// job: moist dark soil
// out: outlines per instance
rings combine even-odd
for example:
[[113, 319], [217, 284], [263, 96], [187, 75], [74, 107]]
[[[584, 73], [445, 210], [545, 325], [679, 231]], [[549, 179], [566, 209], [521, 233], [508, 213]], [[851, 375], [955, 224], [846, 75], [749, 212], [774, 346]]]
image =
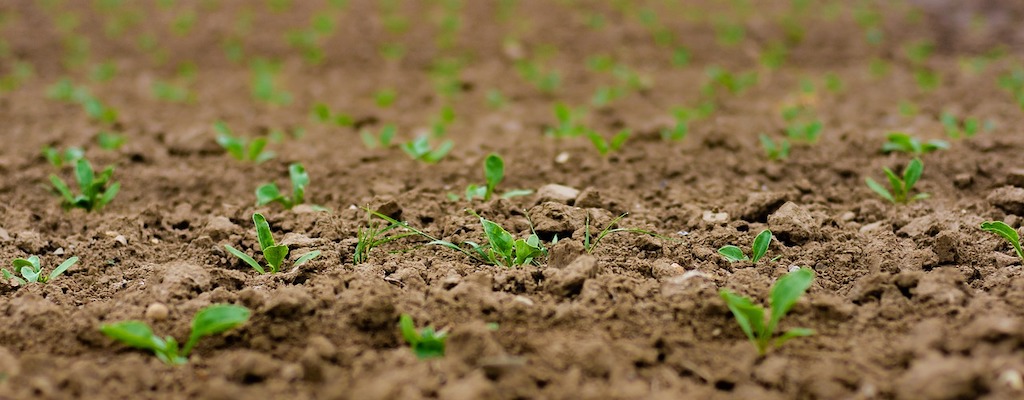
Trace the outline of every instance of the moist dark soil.
[[[134, 2], [9, 0], [0, 3], [0, 73], [10, 77], [29, 64], [33, 73], [6, 85], [0, 97], [0, 260], [39, 255], [49, 268], [74, 255], [82, 260], [50, 284], [0, 283], [0, 399], [235, 398], [342, 399], [707, 399], [1011, 399], [1024, 397], [1024, 272], [1010, 245], [978, 227], [985, 220], [1001, 220], [1019, 228], [1024, 210], [1024, 111], [997, 80], [1022, 63], [1022, 5], [1012, 1], [810, 2], [802, 12], [789, 1], [347, 1], [221, 1]], [[533, 223], [544, 240], [561, 239], [536, 266], [492, 267], [447, 249], [409, 238], [372, 250], [368, 262], [353, 264], [357, 232], [368, 223], [362, 205], [386, 212], [447, 241], [483, 241], [482, 229], [468, 208], [524, 237]], [[774, 280], [799, 265], [815, 270], [815, 283], [782, 322], [782, 328], [807, 327], [817, 332], [759, 356], [718, 294], [724, 287], [765, 303]], [[146, 320], [158, 334], [185, 339], [195, 311], [215, 302], [244, 305], [254, 312], [247, 325], [201, 341], [187, 365], [171, 366], [102, 335], [100, 325], [125, 320]], [[50, 173], [72, 180], [71, 167], [55, 168], [39, 152], [46, 145], [83, 147], [95, 166], [115, 165], [122, 192], [100, 212], [64, 211], [49, 186]], [[600, 53], [627, 67], [646, 81], [607, 105], [590, 107], [583, 123], [607, 136], [624, 128], [633, 132], [623, 148], [603, 158], [585, 137], [555, 139], [544, 132], [555, 124], [554, 103], [587, 106], [598, 87], [622, 84], [613, 72], [594, 72], [586, 60]], [[950, 141], [949, 149], [923, 155], [924, 175], [916, 189], [931, 196], [908, 205], [891, 205], [865, 186], [865, 176], [884, 182], [883, 166], [900, 171], [913, 157], [880, 151], [888, 132]], [[455, 144], [451, 154], [433, 166], [413, 160], [398, 148], [367, 149], [358, 133], [394, 124], [403, 143], [430, 129], [445, 104], [456, 116], [443, 134]], [[224, 250], [226, 244], [255, 255], [252, 213], [265, 213], [277, 238], [299, 255], [318, 249], [322, 257], [276, 274], [260, 275]], [[795, 145], [788, 160], [765, 158], [758, 135], [784, 138], [781, 110], [796, 104], [813, 110], [825, 127], [817, 144]], [[311, 178], [307, 201], [331, 209], [255, 207], [254, 188], [267, 181], [287, 185], [289, 163], [305, 164]], [[507, 177], [498, 188], [541, 190], [530, 196], [485, 201], [449, 197], [483, 181], [481, 162], [492, 151], [505, 157]], [[396, 328], [401, 313], [450, 333], [444, 358], [417, 360]], [[246, 138], [270, 134], [276, 158], [259, 165], [232, 159], [214, 141], [216, 120]], [[54, 99], [46, 92], [64, 76], [119, 113], [114, 123], [94, 121], [79, 105]], [[254, 97], [252, 59], [279, 61], [277, 87], [290, 93], [291, 103], [273, 106]], [[288, 33], [307, 29], [317, 13], [334, 18], [334, 30], [316, 40], [324, 58], [314, 63], [289, 41]], [[758, 75], [757, 83], [740, 93], [701, 93], [710, 66]], [[727, 263], [716, 250], [731, 243], [745, 248], [762, 229], [772, 229], [776, 239], [761, 262]], [[715, 113], [692, 122], [684, 140], [665, 141], [659, 132], [675, 125], [670, 109], [713, 101]], [[662, 237], [620, 233], [606, 237], [589, 255], [583, 249], [587, 214], [597, 228], [628, 211], [620, 226], [658, 232]], [[539, 60], [543, 70], [559, 70], [561, 85], [548, 94], [521, 78], [522, 60]], [[950, 140], [939, 120], [944, 111], [986, 122], [974, 137]], [[442, 95], [434, 66], [452, 58], [463, 61], [452, 95]], [[351, 116], [356, 126], [326, 125], [309, 116], [316, 102]], [[188, 102], [163, 101], [151, 89], [158, 81], [179, 84], [192, 93]], [[122, 133], [128, 142], [117, 151], [102, 150], [95, 140], [102, 131]], [[774, 43], [788, 43], [784, 64], [770, 69], [761, 57]], [[916, 43], [933, 43], [931, 57], [917, 62], [905, 51]], [[930, 90], [915, 80], [921, 70], [933, 71], [941, 80]], [[106, 62], [117, 68], [111, 80], [95, 80], [94, 68]], [[653, 15], [671, 45], [660, 45], [646, 22]], [[743, 27], [743, 39], [734, 45], [721, 33], [730, 25]], [[398, 93], [391, 107], [374, 104], [381, 88]], [[382, 57], [384, 45], [398, 43], [406, 50], [400, 59]], [[444, 43], [448, 12], [458, 16], [451, 44]], [[673, 48], [687, 48], [689, 63], [674, 64]], [[194, 65], [194, 77], [177, 74], [182, 65]], [[549, 183], [575, 188], [551, 192]], [[242, 58], [228, 57], [233, 43]]]

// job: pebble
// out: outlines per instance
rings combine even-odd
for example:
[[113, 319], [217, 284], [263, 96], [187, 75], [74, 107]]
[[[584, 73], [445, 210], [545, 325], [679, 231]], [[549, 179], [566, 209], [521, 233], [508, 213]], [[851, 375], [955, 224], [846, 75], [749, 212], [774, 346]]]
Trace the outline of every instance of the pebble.
[[723, 223], [728, 222], [729, 218], [729, 214], [724, 212], [716, 213], [709, 211], [704, 211], [702, 217], [703, 221], [710, 223]]
[[169, 315], [169, 310], [167, 306], [161, 303], [151, 303], [147, 308], [145, 312], [146, 318], [153, 321], [161, 321], [167, 319]]
[[538, 199], [537, 204], [550, 201], [565, 204], [572, 204], [580, 193], [579, 190], [568, 186], [557, 184], [546, 184], [538, 189], [537, 192]]
[[561, 152], [556, 156], [554, 161], [559, 164], [563, 164], [569, 161], [570, 159], [570, 154], [567, 152]]

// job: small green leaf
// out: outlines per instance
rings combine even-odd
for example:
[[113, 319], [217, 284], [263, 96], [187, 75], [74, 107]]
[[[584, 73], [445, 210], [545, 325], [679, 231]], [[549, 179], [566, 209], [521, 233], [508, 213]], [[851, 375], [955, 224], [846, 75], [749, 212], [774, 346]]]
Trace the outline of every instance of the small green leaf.
[[52, 280], [61, 275], [68, 269], [76, 263], [78, 262], [79, 258], [77, 257], [71, 257], [65, 261], [61, 264], [48, 275], [47, 281]]
[[307, 253], [300, 257], [294, 262], [293, 266], [298, 267], [319, 256], [321, 253], [318, 249]]
[[274, 273], [279, 272], [280, 266], [286, 257], [289, 251], [288, 247], [285, 245], [275, 245], [263, 249], [263, 254], [268, 263], [271, 267], [271, 272]]
[[309, 176], [304, 167], [298, 163], [294, 163], [289, 166], [289, 174], [293, 189], [293, 193], [291, 201], [292, 205], [302, 204], [304, 201], [305, 188], [309, 185]]
[[259, 213], [254, 213], [252, 217], [255, 227], [257, 231], [257, 235], [261, 250], [265, 252], [265, 250], [276, 245], [270, 230], [269, 224], [264, 216]]
[[230, 253], [236, 257], [242, 260], [259, 273], [264, 274], [265, 272], [264, 268], [254, 259], [250, 256], [236, 249], [229, 245], [224, 245], [225, 249]]
[[892, 194], [885, 188], [871, 178], [866, 178], [865, 180], [868, 187], [876, 193], [885, 199], [891, 202], [895, 203], [896, 201]]
[[277, 185], [273, 183], [268, 183], [257, 188], [255, 194], [257, 198], [256, 206], [262, 206], [277, 201], [284, 201], [283, 197]]
[[489, 243], [492, 248], [507, 260], [511, 260], [513, 256], [514, 244], [514, 239], [512, 235], [501, 226], [493, 222], [481, 217], [480, 220]]
[[980, 228], [986, 231], [994, 233], [1002, 237], [1009, 242], [1014, 247], [1015, 251], [1022, 261], [1024, 261], [1024, 250], [1021, 245], [1019, 233], [1007, 224], [1001, 221], [989, 221], [983, 223]]
[[752, 262], [756, 263], [763, 257], [767, 250], [770, 244], [772, 237], [772, 233], [768, 230], [764, 230], [758, 234], [753, 243], [752, 250]]
[[498, 154], [489, 154], [485, 160], [484, 164], [484, 168], [486, 184], [486, 189], [484, 197], [484, 201], [489, 200], [494, 190], [504, 177], [504, 161]]
[[764, 309], [754, 303], [748, 298], [733, 293], [725, 289], [721, 289], [720, 294], [748, 339], [760, 348], [758, 344], [758, 339], [764, 330]]
[[151, 329], [146, 323], [139, 321], [124, 321], [119, 323], [101, 325], [100, 330], [105, 335], [132, 347], [148, 350], [158, 353], [166, 350], [166, 342], [154, 334]]
[[908, 165], [904, 171], [904, 175], [903, 180], [905, 189], [908, 194], [920, 178], [923, 172], [923, 164], [919, 158], [914, 158]]
[[772, 288], [770, 296], [771, 315], [768, 327], [769, 332], [773, 332], [778, 323], [781, 319], [793, 306], [806, 291], [810, 287], [815, 275], [812, 269], [804, 267], [798, 270], [788, 273], [781, 277]]
[[749, 259], [738, 246], [727, 245], [719, 249], [718, 253], [724, 257], [730, 262], [745, 261]]
[[200, 338], [224, 332], [241, 325], [248, 321], [251, 314], [250, 310], [245, 307], [226, 304], [219, 304], [209, 306], [199, 311], [192, 320], [192, 331], [188, 340], [182, 350], [182, 356], [187, 357]]
[[815, 334], [815, 330], [804, 328], [795, 328], [788, 331], [781, 336], [776, 339], [774, 343], [775, 347], [781, 347], [785, 343], [790, 340], [794, 338], [811, 336]]

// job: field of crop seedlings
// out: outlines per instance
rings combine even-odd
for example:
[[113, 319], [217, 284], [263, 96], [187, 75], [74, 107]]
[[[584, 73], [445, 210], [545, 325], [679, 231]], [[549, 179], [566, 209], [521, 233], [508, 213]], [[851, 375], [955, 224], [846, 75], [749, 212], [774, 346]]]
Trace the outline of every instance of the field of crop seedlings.
[[935, 0], [4, 0], [0, 13], [0, 399], [1024, 399], [1024, 257], [1018, 232], [1024, 218], [1024, 4], [1015, 0], [955, 1]]

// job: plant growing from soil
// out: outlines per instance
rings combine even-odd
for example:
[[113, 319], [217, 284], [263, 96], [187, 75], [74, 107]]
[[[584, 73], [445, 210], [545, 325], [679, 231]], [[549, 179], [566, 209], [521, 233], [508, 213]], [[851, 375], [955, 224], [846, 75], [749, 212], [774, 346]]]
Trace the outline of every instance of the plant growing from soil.
[[73, 193], [65, 181], [56, 175], [50, 175], [50, 180], [56, 191], [62, 197], [62, 207], [66, 210], [73, 208], [81, 208], [87, 211], [97, 211], [114, 199], [120, 188], [120, 183], [110, 183], [114, 170], [114, 166], [108, 166], [97, 176], [92, 166], [86, 159], [77, 159], [75, 175], [78, 185], [82, 193], [77, 195]]
[[760, 134], [759, 137], [760, 142], [768, 159], [775, 161], [780, 161], [788, 158], [791, 150], [791, 145], [788, 139], [783, 138], [776, 141], [764, 134]]
[[400, 317], [399, 326], [401, 334], [412, 350], [415, 355], [420, 359], [427, 359], [443, 357], [445, 352], [445, 344], [447, 337], [446, 331], [435, 331], [433, 327], [429, 326], [417, 330], [411, 316], [403, 313]]
[[902, 179], [886, 166], [883, 169], [892, 188], [891, 192], [873, 179], [869, 177], [865, 179], [867, 185], [876, 193], [885, 199], [893, 203], [904, 204], [914, 201], [924, 199], [929, 197], [929, 193], [921, 193], [910, 196], [914, 186], [920, 178], [923, 172], [923, 164], [920, 159], [916, 158], [907, 165], [904, 170]]
[[179, 365], [187, 363], [188, 357], [196, 344], [204, 337], [225, 332], [241, 325], [248, 321], [251, 314], [250, 310], [241, 306], [225, 304], [216, 304], [203, 308], [193, 317], [191, 333], [183, 348], [179, 348], [178, 342], [171, 336], [162, 338], [154, 334], [149, 325], [141, 321], [124, 321], [111, 324], [105, 324], [100, 327], [100, 331], [104, 334], [131, 347], [152, 351], [160, 360], [169, 365]]
[[970, 117], [961, 120], [955, 115], [945, 111], [940, 117], [940, 121], [943, 126], [947, 136], [952, 139], [956, 139], [969, 138], [974, 136], [980, 131], [981, 125], [980, 121], [976, 118]]
[[[466, 189], [465, 194], [467, 202], [476, 199], [481, 199], [485, 201], [489, 201], [494, 193], [497, 186], [504, 178], [504, 162], [500, 155], [492, 153], [485, 158], [484, 163], [484, 174], [486, 184], [482, 186], [474, 184], [470, 184]], [[501, 195], [502, 198], [510, 198], [532, 194], [532, 190], [517, 189], [506, 192]]]
[[454, 144], [451, 140], [444, 140], [437, 148], [433, 148], [430, 144], [428, 137], [424, 135], [410, 141], [402, 144], [401, 147], [412, 159], [424, 162], [430, 164], [436, 163], [443, 159], [453, 148]]
[[115, 151], [121, 148], [126, 142], [124, 135], [108, 132], [100, 132], [97, 136], [97, 143], [102, 149], [110, 151]]
[[[27, 259], [17, 258], [12, 261], [13, 273], [4, 268], [1, 273], [5, 279], [9, 280], [13, 279], [21, 285], [25, 285], [28, 283], [47, 283], [61, 275], [78, 261], [78, 257], [72, 257], [66, 260], [47, 275], [44, 275], [40, 264], [39, 256], [32, 255]], [[14, 275], [20, 273], [21, 277]]]
[[[227, 251], [250, 266], [260, 274], [265, 274], [268, 268], [271, 273], [276, 273], [280, 271], [280, 266], [287, 257], [289, 250], [287, 245], [277, 245], [274, 240], [270, 230], [269, 224], [263, 215], [255, 212], [252, 217], [257, 233], [258, 240], [261, 252], [269, 267], [265, 269], [253, 258], [247, 254], [240, 251], [229, 245], [224, 246]], [[293, 262], [293, 267], [298, 267], [315, 258], [320, 255], [320, 251], [316, 250], [305, 254]]]
[[628, 228], [616, 227], [620, 221], [628, 215], [628, 213], [624, 213], [615, 218], [606, 225], [607, 226], [595, 236], [592, 234], [590, 213], [588, 212], [586, 216], [584, 234], [584, 250], [589, 254], [595, 250], [602, 239], [611, 234], [618, 233], [630, 233], [646, 235], [668, 240], [673, 240], [654, 232], [635, 228]]
[[257, 206], [261, 206], [275, 202], [280, 204], [287, 209], [291, 209], [295, 206], [304, 203], [305, 195], [305, 190], [309, 183], [309, 177], [304, 167], [298, 163], [294, 163], [289, 166], [289, 174], [292, 186], [292, 192], [291, 196], [283, 195], [275, 183], [269, 183], [262, 185], [256, 189]]
[[589, 130], [579, 122], [585, 113], [585, 109], [574, 109], [562, 102], [558, 102], [552, 107], [557, 121], [557, 125], [549, 128], [545, 131], [546, 135], [558, 138], [577, 137], [585, 134]]
[[377, 91], [374, 93], [374, 97], [375, 103], [379, 108], [387, 108], [392, 106], [396, 102], [398, 95], [394, 89], [386, 88]]
[[660, 133], [661, 137], [665, 140], [678, 141], [685, 139], [689, 132], [689, 124], [693, 121], [700, 119], [706, 118], [714, 112], [714, 103], [706, 102], [695, 108], [683, 107], [677, 107], [671, 110], [676, 122], [675, 125], [670, 128], [663, 129]]
[[1012, 245], [1016, 253], [1024, 264], [1024, 251], [1021, 246], [1019, 232], [1002, 221], [989, 221], [981, 224], [981, 229], [998, 235], [1002, 237]]
[[521, 266], [535, 262], [538, 258], [547, 256], [547, 252], [536, 233], [532, 233], [525, 239], [517, 239], [503, 227], [470, 211], [470, 213], [478, 218], [483, 228], [487, 243], [483, 246], [469, 240], [464, 243], [470, 246], [471, 251], [468, 252], [460, 247], [449, 242], [439, 241], [432, 243], [457, 250], [468, 254], [482, 262], [487, 264], [508, 267]]
[[375, 135], [370, 131], [365, 129], [360, 131], [360, 136], [365, 146], [370, 149], [391, 147], [392, 141], [397, 132], [395, 125], [388, 124], [383, 126], [379, 134]]
[[251, 89], [252, 96], [256, 99], [265, 103], [273, 105], [286, 105], [292, 102], [292, 98], [291, 94], [277, 87], [277, 77], [279, 66], [266, 60], [258, 59], [251, 63], [252, 74]]
[[717, 66], [711, 66], [706, 70], [706, 74], [708, 81], [702, 86], [701, 91], [705, 96], [714, 96], [718, 88], [726, 89], [730, 94], [740, 94], [757, 83], [758, 77], [756, 72], [752, 71], [736, 74]]
[[251, 140], [233, 136], [231, 131], [223, 121], [217, 121], [214, 125], [214, 129], [217, 133], [216, 142], [233, 158], [240, 161], [250, 161], [258, 164], [269, 160], [275, 157], [274, 153], [270, 151], [264, 151], [268, 141], [267, 138], [255, 138]]
[[887, 137], [887, 141], [881, 149], [886, 153], [896, 151], [907, 153], [915, 156], [919, 156], [928, 153], [949, 148], [949, 143], [941, 140], [931, 140], [924, 142], [905, 133], [899, 132], [892, 132]]
[[765, 255], [772, 239], [772, 233], [768, 230], [762, 230], [755, 238], [752, 245], [751, 257], [748, 257], [741, 248], [732, 245], [722, 246], [717, 252], [730, 262], [749, 261], [756, 263]]
[[42, 154], [49, 163], [55, 167], [60, 168], [66, 165], [76, 164], [78, 160], [83, 158], [85, 154], [84, 150], [79, 147], [68, 147], [62, 152], [52, 146], [47, 146], [42, 149]]
[[786, 274], [779, 279], [772, 288], [769, 301], [770, 309], [768, 321], [765, 325], [765, 309], [748, 298], [734, 293], [726, 289], [721, 289], [720, 294], [748, 339], [754, 344], [761, 356], [765, 355], [769, 347], [773, 346], [777, 348], [781, 346], [790, 339], [809, 336], [814, 334], [814, 330], [803, 328], [795, 328], [787, 331], [777, 338], [774, 337], [778, 324], [810, 286], [814, 277], [814, 270], [804, 267]]
[[[403, 222], [396, 221], [381, 214], [373, 211], [368, 208], [363, 208], [367, 213], [366, 224], [365, 228], [360, 227], [357, 233], [357, 244], [353, 254], [353, 262], [357, 265], [368, 261], [370, 252], [378, 246], [408, 237], [413, 236], [427, 236], [416, 230], [411, 228]], [[399, 228], [408, 230], [407, 232], [390, 235], [389, 233]], [[387, 223], [374, 221], [372, 217], [379, 217]]]
[[316, 121], [321, 123], [330, 124], [343, 127], [353, 126], [355, 121], [353, 120], [352, 116], [344, 113], [336, 113], [331, 110], [330, 107], [323, 103], [315, 103], [311, 112], [311, 117]]
[[607, 157], [608, 155], [621, 149], [625, 143], [630, 138], [631, 133], [628, 129], [624, 129], [614, 135], [609, 139], [592, 130], [588, 130], [586, 134], [595, 148], [602, 157]]
[[812, 144], [817, 142], [822, 132], [823, 127], [823, 123], [814, 116], [812, 111], [803, 107], [797, 106], [787, 108], [782, 111], [782, 117], [787, 125], [785, 129], [786, 136], [792, 141], [801, 143]]

